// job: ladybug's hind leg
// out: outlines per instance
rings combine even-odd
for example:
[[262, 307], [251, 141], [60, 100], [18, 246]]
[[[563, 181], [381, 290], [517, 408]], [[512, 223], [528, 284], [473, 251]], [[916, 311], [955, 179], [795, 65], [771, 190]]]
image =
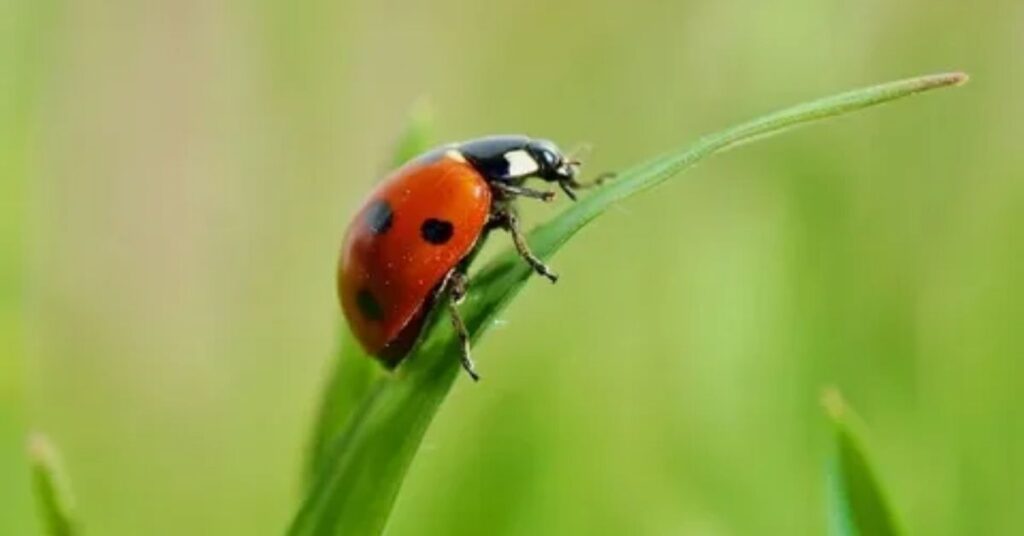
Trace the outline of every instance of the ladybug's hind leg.
[[555, 273], [541, 260], [533, 254], [529, 247], [519, 224], [518, 218], [511, 208], [507, 207], [499, 210], [493, 216], [493, 225], [500, 228], [504, 229], [510, 233], [517, 251], [524, 260], [539, 274], [549, 279], [552, 283], [556, 283], [559, 276]]
[[461, 316], [458, 305], [465, 296], [467, 283], [465, 274], [456, 270], [449, 275], [448, 285], [449, 289], [447, 297], [450, 317], [454, 328], [460, 340], [461, 346], [461, 363], [463, 368], [474, 381], [478, 381], [479, 377], [471, 357], [471, 344], [469, 332]]

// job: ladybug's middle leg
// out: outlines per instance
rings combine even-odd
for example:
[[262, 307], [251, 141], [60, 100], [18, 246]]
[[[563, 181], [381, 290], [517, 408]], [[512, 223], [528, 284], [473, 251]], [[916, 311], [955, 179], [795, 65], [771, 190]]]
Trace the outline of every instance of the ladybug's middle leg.
[[518, 218], [511, 208], [507, 207], [499, 210], [493, 217], [493, 224], [497, 227], [504, 229], [510, 233], [516, 249], [520, 255], [537, 273], [547, 278], [553, 283], [557, 282], [558, 276], [541, 260], [533, 254], [529, 247], [519, 224]]
[[519, 196], [537, 199], [547, 202], [554, 200], [555, 196], [554, 192], [548, 191], [536, 190], [523, 186], [495, 180], [490, 183], [492, 187], [508, 195], [510, 198]]
[[579, 181], [575, 179], [560, 182], [559, 184], [568, 197], [575, 201], [577, 200], [576, 191], [602, 186], [616, 177], [616, 173], [612, 172], [605, 172], [592, 179], [587, 181]]
[[479, 381], [479, 376], [470, 355], [471, 344], [470, 335], [457, 306], [465, 296], [467, 284], [466, 275], [456, 269], [449, 276], [448, 284], [449, 288], [447, 297], [450, 317], [454, 328], [460, 340], [461, 346], [461, 363], [463, 368], [474, 381]]

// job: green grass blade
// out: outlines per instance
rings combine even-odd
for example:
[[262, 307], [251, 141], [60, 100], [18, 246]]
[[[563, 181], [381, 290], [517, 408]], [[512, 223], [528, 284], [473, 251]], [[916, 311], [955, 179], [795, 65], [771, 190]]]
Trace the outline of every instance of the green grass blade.
[[307, 485], [313, 482], [332, 439], [338, 437], [345, 424], [377, 380], [382, 376], [383, 371], [371, 357], [365, 354], [350, 334], [347, 327], [343, 325], [341, 339], [338, 344], [337, 355], [329, 381], [324, 392], [316, 422], [309, 443], [304, 474]]
[[[373, 384], [382, 375], [382, 370], [373, 359], [366, 355], [352, 337], [347, 327], [343, 322], [334, 368], [326, 388], [309, 444], [304, 475], [308, 484], [313, 481], [331, 440], [337, 437], [359, 403], [363, 400]], [[428, 99], [422, 98], [415, 102], [409, 113], [406, 124], [395, 143], [389, 165], [391, 169], [396, 168], [420, 154], [430, 149], [433, 143], [432, 126], [432, 108]]]
[[68, 482], [61, 468], [58, 454], [48, 439], [42, 435], [36, 434], [29, 439], [27, 450], [32, 473], [34, 487], [45, 528], [50, 536], [72, 536], [79, 533], [73, 515], [73, 506]]
[[885, 498], [880, 484], [869, 462], [864, 449], [855, 431], [856, 425], [851, 412], [837, 391], [828, 391], [824, 398], [825, 409], [833, 423], [835, 435], [835, 449], [829, 459], [826, 472], [827, 482], [828, 533], [833, 536], [897, 536], [903, 533], [899, 528], [892, 510]]
[[[333, 439], [308, 495], [288, 531], [294, 536], [334, 534], [379, 534], [384, 527], [407, 470], [427, 428], [459, 372], [458, 342], [444, 320], [434, 323], [426, 339], [393, 374], [378, 378], [361, 404], [344, 425], [342, 433]], [[752, 140], [769, 136], [799, 125], [865, 108], [931, 89], [964, 83], [967, 77], [959, 72], [921, 77], [874, 86], [791, 107], [701, 139], [687, 149], [660, 157], [621, 173], [615, 181], [587, 195], [558, 216], [530, 233], [529, 241], [535, 253], [543, 259], [552, 256], [574, 233], [614, 204], [651, 187], [711, 155]], [[460, 310], [475, 340], [479, 337], [531, 276], [530, 268], [511, 250], [507, 250], [471, 277], [471, 290]]]
[[425, 98], [421, 98], [412, 105], [406, 124], [393, 149], [391, 163], [391, 169], [396, 168], [432, 147], [433, 143], [433, 110], [429, 100]]

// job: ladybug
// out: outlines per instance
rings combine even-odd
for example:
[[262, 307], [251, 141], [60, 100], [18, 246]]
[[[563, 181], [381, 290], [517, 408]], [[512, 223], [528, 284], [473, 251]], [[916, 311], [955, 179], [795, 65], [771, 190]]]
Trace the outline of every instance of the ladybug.
[[416, 344], [430, 313], [442, 300], [448, 306], [451, 319], [462, 344], [461, 363], [472, 379], [479, 379], [470, 356], [470, 338], [457, 306], [466, 293], [468, 264], [492, 230], [507, 230], [519, 255], [540, 275], [555, 283], [559, 277], [530, 251], [520, 226], [514, 201], [522, 196], [547, 202], [554, 200], [554, 191], [532, 189], [523, 184], [532, 177], [556, 184], [574, 201], [577, 189], [600, 183], [600, 179], [584, 185], [575, 179], [581, 162], [566, 156], [553, 142], [516, 135], [486, 137], [443, 146], [418, 156], [389, 175], [370, 194], [349, 226], [343, 243], [337, 274], [337, 288], [344, 314], [361, 346], [391, 369], [398, 365]]

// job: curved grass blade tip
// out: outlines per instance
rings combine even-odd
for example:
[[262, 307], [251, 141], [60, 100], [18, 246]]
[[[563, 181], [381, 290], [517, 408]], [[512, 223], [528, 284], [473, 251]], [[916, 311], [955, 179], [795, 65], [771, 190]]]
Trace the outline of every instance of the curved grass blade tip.
[[32, 474], [34, 487], [42, 520], [47, 534], [54, 536], [72, 536], [79, 533], [73, 514], [73, 504], [68, 481], [61, 467], [58, 453], [50, 441], [42, 434], [34, 434], [29, 437], [27, 445], [27, 454]]
[[898, 536], [903, 533], [890, 506], [856, 431], [860, 428], [858, 420], [836, 389], [827, 389], [822, 400], [825, 411], [832, 422], [835, 436], [835, 443], [826, 468], [828, 534], [832, 536], [856, 536], [863, 535], [886, 536]]
[[[343, 422], [322, 419], [319, 425], [338, 430], [313, 462], [316, 473], [304, 501], [288, 532], [294, 536], [330, 534], [378, 534], [383, 531], [407, 470], [432, 419], [459, 372], [458, 342], [445, 321], [436, 322], [424, 341], [393, 375], [382, 375], [365, 388], [365, 394], [352, 411], [341, 412]], [[530, 233], [529, 241], [534, 253], [543, 259], [549, 258], [575, 233], [614, 204], [658, 184], [707, 157], [744, 143], [776, 134], [791, 128], [855, 111], [933, 89], [962, 84], [968, 79], [964, 73], [949, 73], [919, 77], [868, 87], [794, 106], [701, 138], [686, 149], [659, 157], [621, 172], [615, 181], [591, 193]], [[501, 254], [474, 275], [470, 292], [461, 309], [473, 338], [477, 340], [532, 274], [530, 270], [511, 249]], [[330, 391], [324, 400], [346, 398]], [[348, 352], [359, 353], [354, 344]]]

